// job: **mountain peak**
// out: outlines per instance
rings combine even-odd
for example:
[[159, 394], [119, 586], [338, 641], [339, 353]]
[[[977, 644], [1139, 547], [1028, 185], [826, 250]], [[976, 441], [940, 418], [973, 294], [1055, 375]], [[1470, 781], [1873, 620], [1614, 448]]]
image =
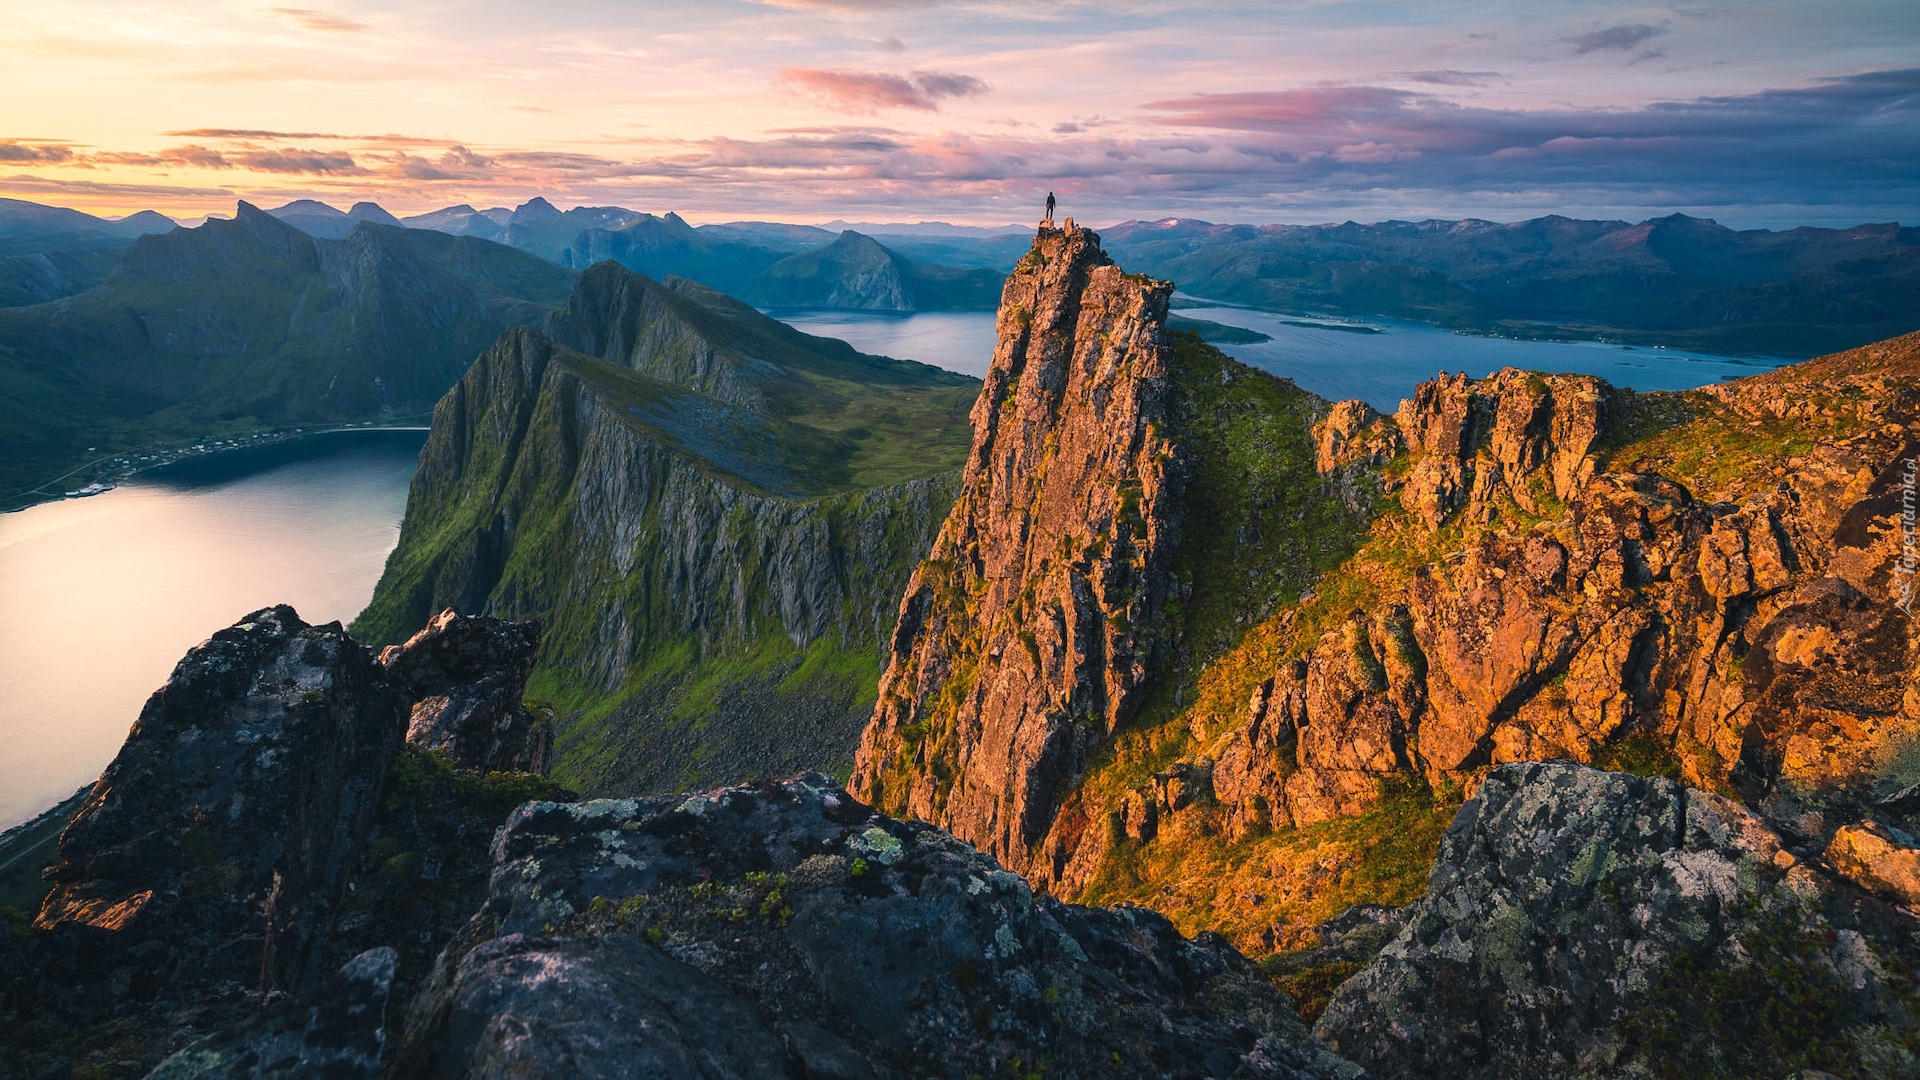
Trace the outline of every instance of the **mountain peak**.
[[326, 203], [310, 199], [300, 199], [266, 212], [276, 217], [301, 216], [316, 216], [331, 219], [345, 219], [348, 215]]
[[534, 224], [552, 221], [561, 217], [562, 213], [543, 197], [537, 196], [514, 209], [511, 219], [511, 224], [518, 225]]
[[354, 203], [346, 216], [352, 219], [399, 227], [403, 227], [403, 223], [397, 218], [378, 204], [370, 201], [362, 201]]
[[[1069, 221], [1061, 228], [1043, 228], [1005, 283], [993, 363], [972, 414], [974, 439], [959, 497], [933, 549], [910, 583], [873, 717], [856, 760], [852, 786], [859, 796], [901, 813], [943, 823], [1011, 868], [1028, 869], [1057, 812], [1059, 787], [1081, 771], [1100, 739], [1134, 714], [1163, 647], [1162, 608], [1172, 583], [1169, 568], [1179, 528], [1182, 474], [1167, 436], [1172, 348], [1165, 325], [1172, 284], [1126, 275], [1101, 249], [1098, 235]], [[980, 672], [962, 688], [955, 672]]]

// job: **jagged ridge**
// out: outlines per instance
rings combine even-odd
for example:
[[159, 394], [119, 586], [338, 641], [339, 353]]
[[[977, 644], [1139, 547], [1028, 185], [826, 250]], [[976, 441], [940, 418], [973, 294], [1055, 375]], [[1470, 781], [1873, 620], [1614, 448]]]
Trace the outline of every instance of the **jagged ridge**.
[[691, 282], [658, 283], [606, 263], [586, 273], [545, 334], [518, 330], [503, 337], [441, 403], [411, 491], [402, 537], [357, 633], [395, 641], [441, 607], [543, 620], [548, 632], [534, 691], [561, 707], [557, 774], [590, 790], [655, 791], [809, 767], [845, 768], [878, 671], [878, 656], [909, 561], [924, 549], [953, 489], [943, 473], [957, 458], [974, 381], [921, 365], [860, 355], [841, 343], [806, 336]]

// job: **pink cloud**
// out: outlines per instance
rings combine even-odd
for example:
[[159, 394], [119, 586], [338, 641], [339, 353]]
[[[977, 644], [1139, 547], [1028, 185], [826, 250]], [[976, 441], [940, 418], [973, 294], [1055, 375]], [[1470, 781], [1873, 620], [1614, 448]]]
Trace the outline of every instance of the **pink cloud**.
[[258, 171], [291, 174], [348, 175], [362, 174], [368, 171], [358, 165], [350, 154], [343, 151], [324, 151], [290, 148], [246, 152], [231, 158], [238, 166]]
[[941, 99], [972, 97], [986, 93], [990, 89], [984, 81], [969, 75], [937, 71], [917, 71], [905, 76], [891, 73], [803, 68], [788, 68], [780, 73], [778, 84], [827, 100], [841, 107], [864, 112], [872, 112], [888, 108], [906, 108], [928, 111], [938, 110]]
[[42, 164], [57, 164], [71, 161], [75, 156], [72, 150], [61, 144], [30, 144], [12, 140], [0, 141], [0, 162]]

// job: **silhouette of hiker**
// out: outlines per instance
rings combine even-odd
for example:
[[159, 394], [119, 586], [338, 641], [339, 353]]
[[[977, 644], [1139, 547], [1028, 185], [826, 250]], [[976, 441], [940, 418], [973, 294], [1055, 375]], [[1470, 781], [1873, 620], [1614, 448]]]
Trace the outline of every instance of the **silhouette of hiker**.
[[1055, 195], [1050, 191], [1046, 197], [1045, 206], [1045, 222], [1050, 226], [1053, 221], [1055, 208], [1056, 204]]

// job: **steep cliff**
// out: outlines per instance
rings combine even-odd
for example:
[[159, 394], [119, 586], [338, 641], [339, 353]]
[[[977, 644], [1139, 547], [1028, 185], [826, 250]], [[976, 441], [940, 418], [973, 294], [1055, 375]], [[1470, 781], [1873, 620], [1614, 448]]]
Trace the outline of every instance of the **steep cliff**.
[[[1266, 613], [1276, 595], [1296, 595], [1348, 542], [1362, 520], [1315, 471], [1308, 422], [1318, 400], [1164, 328], [1171, 285], [1125, 274], [1101, 252], [1096, 234], [1070, 225], [1042, 232], [1005, 284], [995, 361], [973, 413], [974, 441], [956, 505], [907, 590], [874, 717], [863, 738], [853, 789], [886, 809], [935, 821], [1044, 883], [1074, 854], [1077, 817], [1044, 852], [1038, 843], [1058, 826], [1062, 804], [1115, 732], [1140, 715], [1155, 679], [1181, 668], [1231, 626]], [[1175, 679], [1160, 679], [1161, 713], [1181, 696]]]
[[[1831, 1065], [1908, 1075], [1918, 1000], [1906, 960], [1920, 903], [1920, 693], [1910, 608], [1920, 427], [1920, 334], [1695, 392], [1637, 395], [1579, 375], [1441, 376], [1387, 417], [1357, 402], [1319, 402], [1164, 330], [1163, 286], [1122, 276], [1083, 232], [1043, 235], [1009, 281], [995, 364], [975, 413], [976, 439], [954, 511], [910, 585], [852, 787], [884, 808], [946, 824], [1056, 896], [1149, 904], [1186, 929], [1226, 932], [1325, 1016], [1320, 1031], [1384, 1075], [1700, 1074]], [[1558, 757], [1615, 771], [1526, 765]]]
[[[1452, 809], [1494, 764], [1558, 757], [1672, 778], [1744, 799], [1803, 854], [1818, 855], [1838, 832], [1878, 851], [1886, 839], [1858, 821], [1911, 831], [1920, 717], [1900, 519], [1920, 417], [1920, 338], [1911, 336], [1699, 392], [1635, 395], [1590, 377], [1504, 371], [1482, 381], [1446, 376], [1424, 385], [1392, 416], [1277, 389], [1188, 338], [1167, 339], [1151, 285], [1132, 283], [1073, 232], [1043, 237], [1009, 282], [995, 366], [976, 411], [976, 442], [954, 512], [910, 586], [853, 787], [883, 807], [942, 823], [1059, 895], [1153, 903], [1187, 929], [1221, 929], [1249, 948], [1292, 947], [1347, 904], [1413, 901]], [[1878, 868], [1882, 888], [1903, 872]]]
[[1112, 767], [1083, 784], [1087, 817], [1111, 825], [1086, 831], [1055, 887], [1090, 898], [1155, 897], [1187, 925], [1220, 927], [1248, 944], [1289, 945], [1345, 903], [1412, 900], [1449, 807], [1493, 764], [1560, 757], [1675, 779], [1743, 798], [1803, 854], [1818, 854], [1841, 827], [1869, 819], [1911, 829], [1920, 697], [1914, 690], [1911, 623], [1902, 611], [1901, 487], [1920, 402], [1920, 339], [1909, 337], [1695, 393], [1631, 395], [1588, 377], [1502, 372], [1482, 382], [1449, 376], [1424, 385], [1390, 418], [1350, 402], [1331, 408], [1316, 430], [1322, 470], [1375, 483], [1386, 498], [1367, 538], [1350, 559], [1201, 667], [1192, 707], [1160, 728], [1120, 738]]
[[846, 768], [878, 674], [879, 653], [912, 560], [925, 550], [950, 496], [974, 381], [917, 364], [865, 356], [840, 343], [806, 336], [691, 282], [658, 283], [606, 263], [583, 274], [570, 301], [541, 332], [513, 330], [486, 352], [440, 405], [411, 491], [400, 543], [356, 633], [398, 641], [442, 608], [541, 620], [546, 632], [533, 690], [560, 708], [555, 774], [588, 790], [652, 791], [808, 768]]

